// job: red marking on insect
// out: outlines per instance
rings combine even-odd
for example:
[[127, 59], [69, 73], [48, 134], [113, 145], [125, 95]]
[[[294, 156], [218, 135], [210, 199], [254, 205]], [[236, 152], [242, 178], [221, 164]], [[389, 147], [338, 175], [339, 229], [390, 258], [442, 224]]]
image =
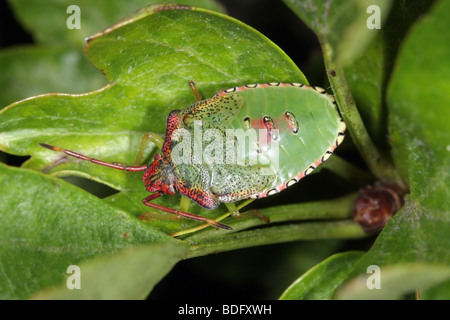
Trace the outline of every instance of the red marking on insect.
[[270, 117], [268, 116], [264, 116], [263, 119], [263, 124], [267, 132], [269, 139], [274, 141], [279, 139], [279, 134], [278, 129], [275, 125], [275, 124], [274, 120]]
[[262, 117], [254, 119], [251, 122], [251, 128], [258, 131], [259, 135], [259, 144], [260, 148], [264, 148], [270, 145], [271, 142], [277, 138], [276, 135], [276, 128], [275, 121], [271, 118], [267, 116]]
[[184, 195], [201, 205], [202, 207], [207, 208], [215, 208], [217, 207], [217, 203], [216, 203], [207, 195], [205, 191], [199, 188], [192, 188], [185, 186], [185, 184], [181, 181], [177, 184], [177, 189], [179, 193]]
[[[175, 111], [170, 112], [167, 118], [166, 125], [166, 138], [161, 151], [165, 157], [170, 157], [172, 149], [171, 140], [171, 138], [173, 134], [176, 129], [180, 128], [181, 124], [181, 120], [178, 115], [177, 110], [173, 110]], [[170, 138], [168, 140], [167, 137], [168, 137]]]
[[158, 153], [154, 157], [153, 163], [146, 170], [142, 178], [146, 186], [146, 190], [152, 193], [158, 192], [171, 195], [175, 194], [175, 178], [172, 172], [169, 162]]
[[284, 114], [284, 118], [287, 123], [288, 127], [290, 128], [291, 132], [295, 134], [298, 133], [299, 129], [299, 125], [294, 114], [288, 111], [287, 110]]

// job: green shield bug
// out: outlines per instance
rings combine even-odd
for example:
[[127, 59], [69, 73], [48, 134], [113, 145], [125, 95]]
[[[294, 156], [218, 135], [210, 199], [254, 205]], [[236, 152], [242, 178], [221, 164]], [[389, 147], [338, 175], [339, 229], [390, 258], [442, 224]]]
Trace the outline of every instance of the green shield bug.
[[177, 192], [207, 209], [216, 209], [220, 203], [226, 203], [231, 212], [234, 202], [245, 199], [256, 199], [266, 197], [277, 193], [292, 185], [310, 173], [331, 156], [335, 149], [343, 140], [346, 127], [338, 112], [334, 98], [326, 93], [324, 89], [297, 83], [286, 83], [272, 82], [264, 84], [251, 84], [225, 90], [208, 99], [203, 100], [191, 81], [191, 88], [198, 101], [182, 110], [174, 110], [168, 114], [164, 141], [158, 143], [162, 153], [157, 153], [151, 165], [130, 166], [102, 161], [65, 149], [41, 143], [42, 147], [61, 152], [74, 157], [112, 168], [127, 171], [145, 171], [143, 178], [146, 189], [152, 194], [142, 200], [144, 205], [187, 218], [206, 222], [210, 225], [229, 230], [230, 227], [212, 219], [152, 203], [151, 201], [165, 194], [173, 195]]

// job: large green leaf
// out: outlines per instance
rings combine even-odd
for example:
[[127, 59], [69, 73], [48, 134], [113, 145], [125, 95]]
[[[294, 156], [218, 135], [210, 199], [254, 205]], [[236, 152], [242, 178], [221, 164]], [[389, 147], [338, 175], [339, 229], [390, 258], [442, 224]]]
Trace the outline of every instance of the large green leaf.
[[[403, 298], [418, 290], [419, 298], [423, 297], [420, 292], [440, 283], [442, 283], [450, 279], [450, 267], [447, 265], [442, 265], [434, 263], [404, 263], [378, 269], [379, 274], [375, 276], [375, 273], [371, 273], [370, 268], [368, 274], [355, 278], [348, 282], [337, 291], [336, 299], [366, 300], [373, 299], [396, 299]], [[378, 288], [372, 286], [376, 283]], [[379, 275], [379, 279], [375, 279]], [[374, 279], [370, 278], [374, 275]]]
[[[152, 228], [149, 224], [169, 232], [180, 229], [186, 221], [169, 221], [169, 227], [155, 219], [144, 223], [134, 216], [150, 210], [142, 205], [141, 199], [147, 195], [139, 174], [125, 173], [71, 159], [39, 147], [39, 141], [73, 149], [105, 160], [133, 163], [143, 134], [148, 131], [164, 133], [166, 115], [172, 109], [186, 106], [195, 100], [188, 86], [188, 80], [194, 79], [201, 93], [208, 97], [223, 88], [253, 82], [282, 81], [307, 82], [303, 75], [289, 58], [269, 40], [253, 29], [229, 17], [199, 9], [149, 7], [90, 39], [85, 50], [88, 57], [110, 80], [111, 84], [99, 90], [82, 94], [49, 94], [30, 98], [11, 105], [0, 112], [0, 149], [13, 154], [34, 156], [23, 165], [29, 169], [17, 169], [4, 167], [1, 212], [4, 217], [2, 237], [2, 297], [7, 298], [24, 298], [36, 291], [62, 282], [68, 265], [80, 263], [86, 259], [114, 252], [122, 248], [139, 244], [174, 241], [164, 233]], [[29, 170], [50, 172], [56, 175], [78, 175], [102, 182], [122, 192], [103, 201], [65, 182]], [[336, 228], [331, 224], [323, 230], [337, 230], [338, 237], [346, 237], [339, 230], [351, 230], [361, 236], [354, 223], [342, 223], [343, 228]], [[221, 250], [246, 246], [242, 242], [236, 245], [236, 239], [229, 237], [221, 243]], [[179, 197], [161, 197], [160, 203], [175, 207]], [[256, 245], [260, 237], [256, 232], [247, 235]], [[273, 242], [277, 237], [274, 229], [265, 243]], [[219, 250], [210, 245], [202, 254]], [[153, 148], [150, 144], [145, 156], [147, 162]], [[207, 241], [200, 242], [189, 242], [197, 248]], [[283, 241], [291, 240], [296, 228]], [[29, 194], [34, 194], [36, 201], [30, 202]], [[53, 297], [62, 297], [58, 292]]]
[[[449, 154], [450, 134], [447, 120], [450, 115], [450, 109], [446, 107], [450, 99], [448, 92], [450, 82], [446, 72], [446, 66], [448, 62], [445, 58], [450, 51], [448, 44], [449, 35], [445, 33], [439, 38], [435, 32], [441, 32], [449, 26], [450, 6], [449, 1], [441, 1], [428, 16], [415, 26], [403, 47], [391, 82], [388, 94], [388, 100], [390, 111], [389, 127], [392, 138], [393, 153], [396, 164], [408, 179], [411, 190], [411, 196], [429, 203], [437, 208], [444, 208], [448, 201], [450, 170]], [[426, 52], [422, 50], [417, 52], [424, 44], [427, 48]]]
[[388, 149], [387, 116], [387, 108], [385, 98], [388, 83], [399, 47], [411, 24], [430, 7], [432, 1], [422, 0], [411, 2], [395, 1], [385, 22], [382, 26], [382, 30], [370, 30], [371, 33], [375, 35], [366, 48], [363, 55], [361, 55], [345, 68], [348, 84], [362, 118], [367, 129], [379, 148]]
[[[156, 10], [151, 6], [139, 12], [106, 31], [91, 38], [85, 50], [90, 60], [113, 82], [103, 89], [82, 95], [52, 94], [25, 100], [6, 108], [0, 115], [0, 148], [7, 152], [21, 155], [34, 154], [33, 158], [25, 165], [29, 168], [41, 170], [62, 156], [43, 149], [37, 143], [44, 142], [68, 148], [106, 160], [133, 164], [142, 137], [146, 131], [164, 133], [166, 116], [170, 110], [182, 107], [194, 102], [195, 98], [189, 88], [188, 81], [194, 79], [203, 96], [211, 96], [220, 89], [247, 83], [274, 81], [295, 81], [306, 82], [304, 76], [287, 56], [265, 37], [244, 24], [225, 16], [200, 9], [182, 10]], [[84, 175], [107, 184], [128, 194], [126, 198], [141, 199], [146, 195], [139, 174], [131, 174], [100, 167], [78, 161], [70, 161], [51, 170], [55, 172], [62, 171]], [[139, 200], [135, 203], [144, 209]], [[114, 198], [117, 204], [120, 198]]]
[[26, 298], [36, 291], [45, 287], [59, 284], [64, 278], [68, 266], [76, 264], [85, 259], [100, 255], [114, 253], [120, 249], [141, 244], [169, 242], [176, 245], [177, 241], [163, 233], [150, 227], [123, 211], [100, 201], [90, 194], [59, 179], [33, 171], [0, 165], [0, 215], [2, 222], [0, 226], [1, 239], [0, 244], [0, 298], [5, 299], [19, 299]]
[[[32, 32], [36, 42], [43, 44], [65, 44], [78, 47], [82, 47], [85, 43], [85, 39], [95, 33], [108, 27], [124, 16], [130, 14], [144, 6], [162, 2], [154, 0], [132, 0], [128, 1], [106, 0], [88, 1], [90, 0], [78, 0], [75, 2], [68, 0], [35, 0], [31, 1], [23, 0], [8, 0], [18, 18], [24, 26]], [[176, 3], [201, 7], [217, 11], [221, 11], [222, 7], [214, 1], [210, 0], [180, 0]], [[67, 9], [73, 5], [79, 6], [80, 12], [80, 29], [69, 29], [67, 26], [67, 21], [74, 12]]]
[[373, 14], [369, 7], [375, 4], [379, 9], [379, 14], [380, 24], [384, 23], [385, 18], [389, 12], [392, 0], [385, 0], [374, 2], [370, 0], [352, 0], [348, 1], [330, 0], [321, 0], [317, 1], [307, 0], [283, 0], [316, 34], [322, 44], [328, 43], [333, 52], [333, 59], [345, 65], [353, 62], [357, 57], [361, 55], [366, 47], [370, 42], [381, 30], [375, 29], [368, 29], [367, 24], [371, 14]]
[[[397, 172], [384, 153], [377, 149], [363, 121], [347, 82], [347, 78], [358, 77], [358, 74], [346, 74], [345, 67], [354, 63], [371, 42], [375, 38], [383, 32], [381, 28], [390, 9], [392, 1], [388, 0], [378, 1], [374, 7], [373, 1], [363, 0], [336, 1], [330, 0], [312, 1], [286, 0], [284, 2], [313, 30], [319, 39], [324, 57], [326, 72], [342, 116], [347, 126], [348, 132], [365, 163], [376, 178], [398, 183], [400, 178]], [[376, 85], [381, 88], [383, 73], [376, 72], [371, 75]], [[377, 103], [377, 88], [368, 92], [368, 99]], [[374, 19], [378, 20], [379, 28], [369, 28], [370, 22]]]
[[[387, 98], [390, 112], [389, 128], [392, 139], [392, 151], [397, 166], [410, 186], [410, 194], [406, 199], [405, 206], [387, 225], [371, 249], [355, 266], [354, 273], [363, 273], [368, 265], [375, 264], [381, 266], [399, 265], [407, 263], [437, 263], [449, 266], [450, 262], [449, 240], [450, 228], [450, 154], [448, 150], [450, 143], [450, 133], [447, 120], [450, 116], [450, 109], [446, 107], [450, 104], [449, 88], [450, 82], [446, 72], [449, 63], [447, 58], [450, 53], [449, 36], [446, 31], [450, 26], [450, 1], [442, 1], [437, 4], [430, 13], [415, 24], [406, 39], [401, 49], [390, 85]], [[429, 272], [419, 268], [417, 272]], [[427, 281], [420, 286], [427, 287]], [[385, 296], [390, 297], [390, 293], [386, 291]], [[428, 279], [425, 275], [420, 279]]]
[[2, 71], [0, 75], [0, 87], [2, 91], [0, 98], [0, 109], [18, 100], [27, 98], [33, 95], [59, 91], [63, 92], [80, 93], [104, 86], [107, 82], [105, 78], [95, 69], [83, 55], [81, 51], [70, 49], [64, 46], [24, 46], [26, 47], [10, 48], [0, 51], [0, 67]]
[[[113, 255], [101, 257], [83, 262], [79, 265], [79, 289], [68, 289], [67, 282], [56, 288], [46, 289], [32, 296], [32, 299], [97, 299], [145, 299], [154, 286], [173, 266], [179, 260], [186, 250], [186, 246], [179, 243], [168, 242], [144, 246], [137, 246], [125, 249]], [[73, 283], [71, 278], [67, 280]]]
[[[389, 125], [392, 138], [393, 155], [397, 166], [402, 171], [409, 183], [411, 193], [402, 213], [397, 218], [394, 225], [382, 236], [393, 246], [395, 236], [400, 233], [406, 235], [397, 246], [406, 246], [409, 250], [400, 249], [395, 257], [391, 257], [389, 261], [417, 259], [423, 261], [450, 262], [450, 253], [447, 249], [449, 242], [449, 235], [450, 205], [450, 154], [448, 150], [450, 143], [450, 133], [447, 120], [450, 116], [450, 109], [445, 107], [450, 103], [449, 89], [450, 83], [445, 71], [448, 62], [445, 58], [450, 54], [449, 37], [444, 31], [450, 26], [450, 3], [442, 0], [426, 18], [417, 23], [407, 38], [400, 53], [388, 94], [390, 113]], [[418, 49], [427, 47], [426, 52]]]
[[[69, 135], [98, 133], [99, 137], [92, 138], [100, 141], [105, 134], [109, 140], [118, 133], [130, 131], [130, 134], [123, 134], [116, 138], [129, 140], [135, 130], [140, 139], [143, 132], [152, 131], [164, 133], [166, 113], [174, 108], [186, 106], [195, 100], [188, 86], [188, 81], [194, 79], [201, 93], [207, 97], [219, 90], [237, 84], [274, 80], [285, 81], [306, 81], [301, 72], [281, 50], [259, 33], [237, 21], [218, 14], [209, 13], [203, 10], [164, 10], [153, 13], [149, 8], [147, 13], [137, 14], [121, 24], [91, 38], [85, 50], [89, 58], [114, 83], [100, 90], [83, 95], [54, 94], [31, 99], [12, 105], [2, 113], [2, 150], [17, 154], [29, 154], [31, 150], [38, 150], [36, 143], [49, 136], [54, 129], [62, 130], [66, 140], [73, 140]], [[110, 150], [104, 153], [123, 154], [122, 150], [101, 144]], [[39, 122], [22, 115], [33, 113], [41, 118]], [[34, 141], [22, 141], [28, 130]], [[49, 142], [62, 140], [54, 136]], [[13, 133], [16, 139], [8, 139]]]
[[[325, 53], [326, 66], [336, 68], [327, 71], [340, 106], [347, 104], [351, 107], [343, 109], [351, 135], [357, 145], [362, 136], [359, 131], [365, 130], [363, 123], [352, 116], [358, 113], [353, 100], [353, 93], [365, 115], [370, 131], [385, 145], [384, 139], [385, 107], [385, 92], [387, 91], [387, 110], [389, 114], [389, 125], [395, 169], [400, 171], [410, 190], [404, 208], [391, 220], [380, 234], [371, 250], [355, 263], [354, 268], [347, 268], [347, 277], [366, 273], [367, 266], [378, 265], [389, 271], [387, 275], [393, 284], [403, 280], [397, 275], [411, 266], [417, 266], [411, 271], [418, 280], [413, 286], [387, 286], [373, 295], [389, 298], [398, 298], [415, 285], [421, 290], [439, 284], [435, 290], [442, 295], [449, 290], [443, 289], [448, 283], [445, 271], [436, 278], [424, 276], [424, 263], [433, 262], [446, 264], [450, 262], [448, 248], [449, 221], [450, 159], [449, 155], [450, 135], [446, 121], [450, 116], [448, 108], [442, 107], [450, 104], [448, 92], [450, 83], [445, 73], [449, 52], [448, 39], [438, 36], [445, 33], [449, 26], [450, 4], [444, 1], [440, 2], [429, 15], [414, 26], [396, 58], [397, 49], [412, 22], [430, 6], [430, 2], [419, 1], [408, 5], [402, 2], [395, 3], [388, 21], [373, 39], [360, 45], [344, 35], [352, 30], [351, 25], [359, 18], [348, 19], [348, 10], [340, 11], [336, 8], [352, 8], [363, 1], [349, 1], [345, 2], [331, 1], [315, 2], [285, 1], [318, 35]], [[366, 148], [357, 146], [374, 174], [378, 177], [400, 181], [390, 173], [382, 171], [377, 163], [381, 157], [367, 138]], [[369, 290], [362, 282], [354, 281], [340, 297], [350, 298]], [[340, 41], [349, 46], [364, 46], [369, 43], [366, 54], [355, 60], [358, 55], [349, 55], [341, 50]], [[386, 89], [394, 59], [397, 58], [390, 86]], [[345, 77], [340, 77], [344, 72], [342, 65], [346, 60], [354, 63], [345, 68]], [[307, 286], [301, 277], [296, 287]], [[372, 39], [367, 28], [360, 33]], [[349, 48], [348, 52], [361, 50]], [[346, 76], [351, 91], [347, 88]], [[349, 60], [341, 58], [354, 56]], [[368, 293], [364, 297], [373, 297]]]
[[280, 298], [281, 300], [285, 300], [332, 299], [336, 289], [347, 279], [349, 270], [353, 269], [353, 264], [362, 256], [363, 252], [356, 252], [350, 251], [344, 253], [336, 254], [328, 258], [312, 268], [304, 274], [287, 288]]
[[[117, 0], [79, 1], [75, 3], [70, 0], [35, 0], [31, 1], [15, 0], [9, 0], [10, 5], [16, 17], [34, 38], [35, 44], [10, 48], [0, 51], [0, 87], [2, 91], [0, 98], [0, 109], [15, 101], [39, 94], [54, 92], [81, 93], [102, 87], [107, 83], [103, 75], [96, 70], [83, 54], [82, 50], [86, 37], [102, 30], [111, 25], [120, 18], [148, 4], [162, 2], [158, 0], [135, 0], [125, 1]], [[80, 29], [69, 29], [65, 23], [74, 12], [67, 13], [67, 8], [72, 5], [77, 5], [80, 9]], [[185, 0], [177, 2], [220, 11], [222, 7], [213, 0]]]

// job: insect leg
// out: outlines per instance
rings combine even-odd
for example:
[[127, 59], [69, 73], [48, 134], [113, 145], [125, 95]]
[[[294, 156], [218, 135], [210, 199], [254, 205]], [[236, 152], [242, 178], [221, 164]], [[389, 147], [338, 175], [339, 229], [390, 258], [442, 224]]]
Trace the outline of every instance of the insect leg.
[[201, 96], [196, 87], [194, 80], [190, 80], [189, 83], [189, 87], [190, 85], [191, 90], [195, 96], [197, 101], [199, 101], [203, 100], [202, 96]]
[[234, 203], [225, 203], [226, 206], [229, 212], [232, 216], [236, 218], [240, 218], [241, 216], [241, 215], [238, 209]]
[[68, 155], [76, 158], [94, 163], [100, 165], [120, 170], [127, 171], [137, 172], [138, 171], [144, 171], [148, 169], [148, 165], [138, 166], [130, 166], [122, 164], [114, 163], [107, 162], [93, 158], [77, 153], [73, 151], [54, 146], [43, 143], [39, 143], [40, 146], [56, 152], [62, 152]]
[[164, 142], [164, 140], [155, 133], [151, 132], [146, 132], [148, 133], [145, 133], [142, 139], [137, 157], [134, 163], [135, 167], [136, 166], [142, 163], [142, 159], [149, 140], [157, 147], [161, 149]]
[[[226, 206], [229, 211], [230, 214], [235, 218], [241, 218], [243, 215], [238, 211], [244, 206], [246, 206], [254, 201], [256, 199], [248, 199], [247, 201], [243, 203], [243, 206], [235, 207], [237, 206], [233, 203], [225, 203]], [[261, 214], [257, 211], [253, 209], [249, 211], [246, 213], [250, 213], [254, 216], [262, 220], [266, 223], [270, 222], [269, 218], [266, 217]]]
[[159, 193], [155, 193], [143, 199], [143, 204], [150, 207], [166, 212], [181, 216], [189, 219], [206, 222], [207, 223], [212, 226], [213, 226], [227, 230], [232, 230], [232, 228], [228, 226], [213, 220], [200, 216], [188, 213], [183, 211], [177, 210], [160, 205], [150, 202], [153, 200], [163, 195]]
[[[243, 216], [242, 215], [239, 211], [239, 210], [253, 202], [256, 199], [248, 199], [244, 202], [238, 207], [233, 203], [225, 203], [226, 206], [229, 211], [229, 215], [230, 214], [235, 218], [240, 218]], [[254, 216], [262, 220], [266, 223], [270, 223], [270, 219], [269, 218], [264, 216], [257, 211], [253, 209], [247, 212], [250, 213]], [[216, 219], [220, 221], [222, 219]]]
[[185, 197], [181, 197], [180, 206], [180, 210], [183, 211], [188, 211], [189, 209], [190, 204], [191, 200], [189, 198]]
[[[180, 231], [172, 234], [174, 237], [198, 231], [205, 228], [209, 226], [209, 224], [204, 224], [192, 228], [190, 229]], [[248, 199], [242, 203], [238, 206], [237, 207], [233, 204], [234, 208], [240, 216], [239, 210], [240, 210], [254, 201], [256, 199]], [[234, 209], [232, 207], [233, 211], [229, 209], [228, 204], [227, 206], [229, 212], [228, 212], [221, 216], [216, 218], [215, 221], [220, 221], [228, 217], [233, 214]], [[265, 220], [267, 220], [261, 219], [263, 220], [267, 223], [269, 223], [270, 222]]]

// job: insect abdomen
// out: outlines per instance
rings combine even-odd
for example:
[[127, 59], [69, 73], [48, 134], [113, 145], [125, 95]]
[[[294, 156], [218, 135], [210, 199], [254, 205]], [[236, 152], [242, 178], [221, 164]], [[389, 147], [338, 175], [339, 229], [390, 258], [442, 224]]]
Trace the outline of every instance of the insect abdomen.
[[275, 178], [274, 174], [266, 171], [262, 168], [257, 166], [249, 167], [248, 166], [224, 165], [223, 166], [214, 167], [212, 178], [211, 190], [220, 202], [233, 202], [248, 198], [264, 189], [264, 187], [272, 184]]
[[[275, 178], [269, 186], [265, 186], [263, 190], [252, 195], [255, 198], [267, 196], [285, 189], [313, 171], [319, 165], [330, 156], [343, 139], [345, 126], [339, 114], [333, 97], [325, 93], [324, 89], [297, 84], [269, 83], [270, 84], [249, 85], [230, 89], [223, 92], [218, 95], [239, 95], [243, 97], [244, 103], [240, 111], [231, 123], [228, 129], [256, 130], [258, 137], [258, 158], [266, 164], [275, 173]], [[255, 155], [251, 149], [245, 157], [249, 158]]]

